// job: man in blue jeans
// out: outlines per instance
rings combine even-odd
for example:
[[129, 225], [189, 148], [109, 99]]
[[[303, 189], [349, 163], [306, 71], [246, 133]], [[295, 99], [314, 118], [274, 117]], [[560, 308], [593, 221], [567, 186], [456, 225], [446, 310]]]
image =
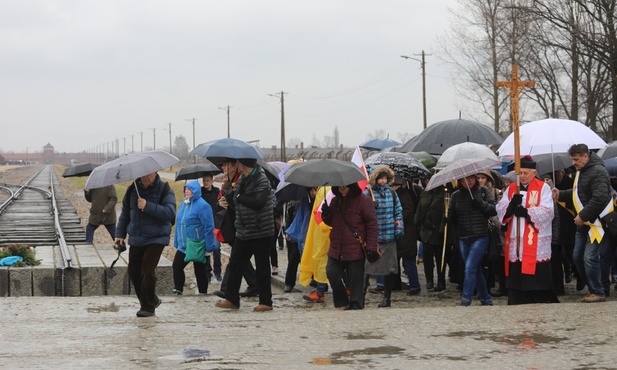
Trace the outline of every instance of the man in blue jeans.
[[[600, 219], [602, 217], [613, 209], [611, 191], [610, 180], [602, 159], [594, 153], [590, 152], [586, 144], [574, 144], [568, 150], [573, 165], [577, 171], [575, 177], [573, 189], [563, 190], [553, 189], [553, 197], [572, 206], [576, 212], [574, 220], [577, 229], [573, 256], [573, 260], [578, 272], [578, 279], [583, 279], [588, 288], [588, 293], [581, 301], [589, 303], [604, 302], [606, 298], [606, 293], [602, 283], [604, 273], [608, 275], [609, 271], [602, 271], [602, 259], [610, 261], [611, 240], [609, 235], [605, 234]], [[604, 264], [610, 266], [610, 262]]]

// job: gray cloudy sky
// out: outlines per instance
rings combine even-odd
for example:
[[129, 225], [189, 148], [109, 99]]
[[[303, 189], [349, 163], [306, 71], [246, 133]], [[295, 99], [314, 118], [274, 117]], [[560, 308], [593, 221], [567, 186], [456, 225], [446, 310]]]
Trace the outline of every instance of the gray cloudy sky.
[[196, 144], [227, 136], [227, 114], [220, 107], [231, 106], [231, 137], [243, 140], [258, 140], [263, 147], [280, 144], [280, 99], [268, 95], [285, 92], [286, 139], [299, 138], [307, 145], [331, 135], [337, 125], [342, 145], [353, 146], [365, 140], [368, 134], [382, 128], [395, 140], [400, 133], [418, 134], [422, 129], [422, 102], [420, 62], [400, 58], [401, 53], [412, 56], [424, 50], [432, 55], [427, 57], [428, 124], [458, 117], [448, 73], [437, 58], [439, 51], [436, 37], [444, 34], [448, 25], [446, 6], [453, 6], [455, 0], [395, 0], [391, 1], [359, 0], [318, 0], [307, 2], [285, 0], [237, 1], [182, 0], [174, 1], [142, 0], [22, 0], [0, 2], [0, 105], [0, 151], [40, 151], [49, 141], [59, 153], [90, 150], [118, 139], [120, 152], [140, 149], [142, 132], [144, 148], [152, 148], [155, 134], [157, 150], [169, 145], [168, 122], [173, 136], [184, 135], [191, 147], [193, 139], [191, 118], [196, 118]]

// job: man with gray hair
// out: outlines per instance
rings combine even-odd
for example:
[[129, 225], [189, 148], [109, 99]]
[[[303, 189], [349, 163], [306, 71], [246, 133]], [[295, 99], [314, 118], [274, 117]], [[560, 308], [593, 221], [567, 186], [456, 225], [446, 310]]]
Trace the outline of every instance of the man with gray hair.
[[601, 262], [602, 257], [607, 258], [611, 243], [610, 236], [606, 234], [599, 219], [613, 209], [610, 181], [607, 171], [601, 158], [589, 151], [588, 146], [584, 144], [575, 144], [570, 147], [568, 152], [577, 171], [575, 176], [573, 189], [563, 190], [553, 189], [553, 197], [572, 206], [576, 214], [574, 222], [577, 227], [573, 257], [573, 261], [577, 269], [579, 279], [584, 279], [589, 292], [581, 301], [589, 303], [606, 301], [606, 291], [602, 284], [603, 280]]

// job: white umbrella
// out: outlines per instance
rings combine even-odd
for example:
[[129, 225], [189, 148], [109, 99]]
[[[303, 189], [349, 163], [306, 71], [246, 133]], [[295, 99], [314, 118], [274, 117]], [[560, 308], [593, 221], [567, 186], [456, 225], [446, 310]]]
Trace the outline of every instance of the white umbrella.
[[118, 158], [95, 168], [90, 175], [85, 185], [85, 189], [93, 189], [124, 182], [134, 180], [138, 178], [171, 166], [179, 162], [179, 159], [171, 154], [160, 150], [150, 151], [129, 154]]
[[461, 159], [477, 159], [488, 158], [496, 160], [499, 160], [496, 154], [489, 148], [485, 145], [469, 142], [466, 142], [457, 144], [445, 150], [435, 165], [435, 169], [442, 169], [455, 162]]
[[[565, 119], [545, 119], [527, 123], [520, 126], [520, 155], [528, 154], [533, 156], [535, 154], [567, 152], [570, 147], [575, 144], [585, 144], [591, 149], [598, 149], [606, 146], [606, 142], [588, 127], [579, 122]], [[501, 156], [508, 155], [514, 155], [514, 135], [512, 132], [504, 141], [497, 151]]]

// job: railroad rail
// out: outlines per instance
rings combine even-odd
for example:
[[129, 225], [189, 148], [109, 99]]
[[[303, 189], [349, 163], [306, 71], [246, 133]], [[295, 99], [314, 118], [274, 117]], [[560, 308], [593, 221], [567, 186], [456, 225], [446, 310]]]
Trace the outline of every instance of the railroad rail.
[[0, 206], [0, 246], [15, 244], [27, 244], [34, 247], [59, 245], [61, 252], [64, 268], [72, 268], [72, 258], [67, 245], [67, 241], [74, 243], [85, 243], [85, 232], [74, 208], [64, 196], [52, 166], [47, 165], [22, 184], [17, 185], [9, 184], [1, 184], [0, 188], [11, 195]]

